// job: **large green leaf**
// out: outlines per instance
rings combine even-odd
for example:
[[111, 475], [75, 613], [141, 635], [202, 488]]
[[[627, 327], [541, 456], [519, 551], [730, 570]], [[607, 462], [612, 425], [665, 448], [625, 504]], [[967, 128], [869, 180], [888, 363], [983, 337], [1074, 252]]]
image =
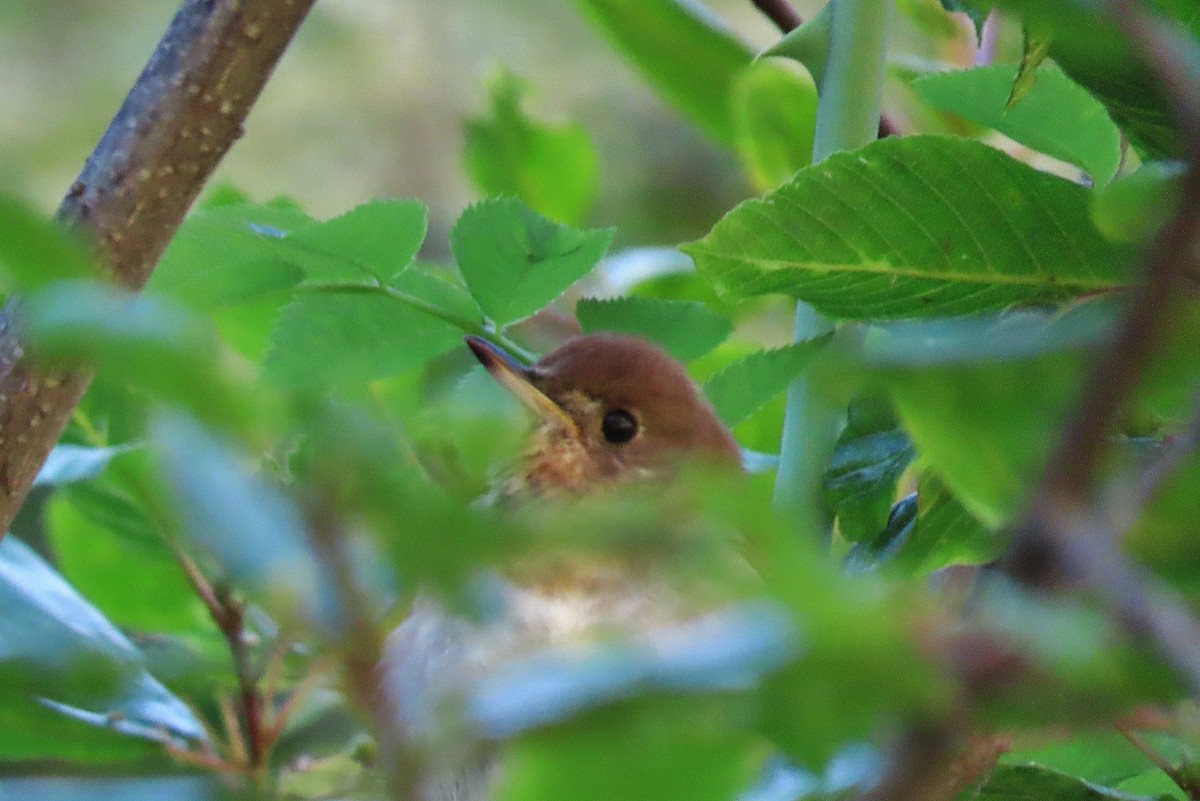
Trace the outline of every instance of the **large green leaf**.
[[1082, 350], [1101, 341], [1111, 322], [1111, 308], [1092, 303], [1060, 317], [1040, 312], [1019, 311], [1000, 315], [893, 325], [867, 336], [867, 358], [876, 363], [919, 453], [935, 468], [970, 512], [991, 527], [999, 526], [1023, 499], [1029, 484], [1035, 480], [1073, 400], [1084, 363]]
[[610, 229], [582, 230], [556, 224], [538, 215], [514, 198], [485, 200], [466, 209], [451, 231], [451, 245], [466, 284], [482, 309], [494, 323], [502, 326], [528, 317], [555, 298], [574, 282], [592, 269], [609, 246], [614, 232]]
[[1118, 288], [1132, 281], [1126, 253], [1107, 242], [1095, 229], [1088, 214], [1088, 189], [1042, 173], [985, 145], [945, 136], [890, 137], [853, 152], [842, 152], [801, 171], [789, 183], [760, 200], [747, 201], [733, 210], [704, 238], [684, 248], [719, 289], [736, 298], [780, 292], [805, 300], [831, 316], [855, 319], [890, 318], [961, 314], [1019, 303], [1045, 303]]
[[[165, 544], [164, 533], [154, 528], [140, 506], [121, 491], [118, 483], [110, 480], [91, 485], [71, 487], [54, 495], [46, 508], [46, 532], [64, 576], [117, 625], [139, 632], [188, 632], [209, 630], [212, 624], [179, 563]], [[136, 572], [137, 581], [128, 581], [128, 571]]]
[[576, 315], [584, 333], [603, 330], [636, 335], [656, 342], [681, 361], [690, 361], [707, 353], [726, 339], [733, 330], [732, 323], [726, 318], [710, 310], [703, 304], [697, 302], [675, 301], [638, 297], [623, 297], [610, 300], [583, 299], [576, 305]]
[[813, 355], [829, 338], [823, 336], [776, 349], [760, 351], [733, 363], [715, 375], [705, 383], [704, 390], [721, 420], [728, 426], [733, 426], [747, 418], [784, 390], [795, 376], [806, 366]]
[[[0, 540], [0, 650], [0, 685], [8, 702], [20, 705], [29, 699], [91, 725], [112, 728], [121, 733], [161, 739], [163, 733], [194, 739], [204, 739], [203, 729], [190, 710], [145, 671], [142, 656], [120, 631], [64, 581], [51, 567], [14, 536]], [[37, 755], [45, 759], [57, 753], [50, 743], [20, 730], [2, 732], [0, 753], [31, 749], [48, 749]], [[0, 724], [20, 724], [6, 714], [0, 714]], [[70, 751], [70, 743], [63, 743], [63, 751]]]
[[536, 212], [564, 223], [577, 224], [583, 220], [595, 199], [599, 179], [597, 156], [587, 133], [580, 125], [568, 123], [553, 124], [534, 119], [523, 112], [522, 103], [528, 85], [508, 72], [501, 72], [492, 82], [490, 116], [468, 119], [465, 129], [465, 161], [468, 172], [478, 187], [487, 195], [512, 195], [520, 198]]
[[1115, 175], [1121, 160], [1121, 135], [1102, 105], [1052, 65], [1036, 69], [1034, 83], [1028, 94], [1011, 108], [1005, 104], [1017, 70], [1009, 64], [972, 69], [935, 73], [919, 78], [911, 85], [920, 98], [929, 104], [995, 130], [1033, 149], [1078, 166], [1087, 172], [1098, 186], [1105, 184]]
[[361, 384], [409, 369], [456, 346], [461, 342], [462, 330], [379, 291], [355, 293], [324, 291], [302, 291], [281, 313], [271, 337], [271, 345], [264, 362], [263, 371], [268, 379], [286, 385], [312, 387]]
[[1033, 765], [1001, 765], [991, 772], [972, 797], [984, 801], [1029, 801], [1033, 799], [1046, 799], [1050, 801], [1173, 801], [1172, 796], [1134, 796], [1108, 788], [1090, 783], [1078, 778], [1046, 768]]
[[668, 100], [721, 144], [732, 145], [735, 133], [730, 118], [732, 86], [737, 75], [751, 60], [751, 52], [702, 6], [693, 0], [576, 0], [583, 10], [645, 75]]
[[314, 223], [310, 218], [292, 209], [266, 205], [234, 204], [199, 210], [187, 217], [173, 238], [147, 284], [148, 290], [169, 296], [192, 308], [207, 310], [245, 302], [270, 292], [291, 287], [303, 278], [302, 270], [281, 252], [279, 241], [291, 231]]
[[295, 229], [276, 243], [278, 251], [302, 270], [309, 281], [387, 282], [410, 265], [425, 237], [427, 222], [426, 210], [423, 204], [410, 200], [375, 200], [360, 205], [340, 216], [324, 222], [315, 222]]

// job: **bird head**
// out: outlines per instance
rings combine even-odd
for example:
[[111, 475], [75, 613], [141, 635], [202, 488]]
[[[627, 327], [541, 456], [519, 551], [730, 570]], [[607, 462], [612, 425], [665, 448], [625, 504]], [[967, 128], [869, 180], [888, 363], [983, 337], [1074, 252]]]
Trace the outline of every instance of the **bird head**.
[[681, 364], [657, 346], [632, 336], [600, 333], [575, 337], [527, 367], [499, 348], [478, 337], [467, 337], [467, 344], [490, 374], [534, 413], [536, 424], [524, 457], [516, 491], [543, 494], [561, 491], [580, 492], [604, 483], [662, 475], [682, 458], [697, 458], [735, 466], [741, 464], [738, 446]]

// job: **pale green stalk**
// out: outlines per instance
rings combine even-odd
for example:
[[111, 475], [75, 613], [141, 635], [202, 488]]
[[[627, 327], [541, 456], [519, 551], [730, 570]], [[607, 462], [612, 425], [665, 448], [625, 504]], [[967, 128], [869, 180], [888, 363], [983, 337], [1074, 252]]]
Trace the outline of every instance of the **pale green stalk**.
[[[877, 138], [888, 35], [895, 0], [829, 0], [832, 17], [828, 58], [820, 86], [812, 162], [816, 163], [837, 151], [855, 149], [871, 142]], [[817, 504], [822, 472], [836, 437], [839, 415], [809, 389], [807, 377], [802, 375], [789, 386], [774, 501], [779, 508], [798, 514], [802, 522], [816, 529], [823, 527]], [[830, 324], [807, 303], [797, 303], [794, 339], [801, 342], [828, 329]]]

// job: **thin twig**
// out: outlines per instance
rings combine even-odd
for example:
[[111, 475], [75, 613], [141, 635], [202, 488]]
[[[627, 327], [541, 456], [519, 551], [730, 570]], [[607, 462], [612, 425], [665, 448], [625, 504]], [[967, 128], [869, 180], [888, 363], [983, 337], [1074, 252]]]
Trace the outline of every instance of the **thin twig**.
[[1113, 727], [1134, 747], [1174, 782], [1179, 789], [1190, 799], [1200, 799], [1200, 784], [1189, 778], [1187, 774], [1174, 766], [1162, 755], [1139, 737], [1127, 726], [1118, 724]]
[[316, 502], [309, 511], [310, 529], [315, 551], [332, 583], [340, 613], [339, 630], [342, 636], [343, 668], [348, 692], [355, 705], [370, 717], [377, 740], [382, 748], [381, 759], [390, 794], [398, 801], [422, 801], [420, 779], [423, 769], [420, 755], [412, 748], [398, 713], [389, 702], [389, 694], [381, 691], [379, 671], [384, 655], [383, 635], [370, 611], [370, 605], [355, 576], [342, 527], [334, 509], [325, 503]]
[[753, 4], [785, 34], [803, 25], [803, 19], [786, 0], [752, 0]]

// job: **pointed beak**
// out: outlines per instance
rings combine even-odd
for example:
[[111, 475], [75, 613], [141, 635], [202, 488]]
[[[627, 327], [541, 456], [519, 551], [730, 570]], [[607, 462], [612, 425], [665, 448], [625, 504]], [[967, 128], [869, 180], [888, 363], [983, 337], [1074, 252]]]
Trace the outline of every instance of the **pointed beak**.
[[572, 418], [556, 403], [532, 383], [529, 370], [508, 353], [480, 337], [467, 335], [465, 342], [479, 361], [497, 382], [510, 392], [540, 420], [557, 425], [565, 426], [569, 431], [577, 432], [578, 428]]

